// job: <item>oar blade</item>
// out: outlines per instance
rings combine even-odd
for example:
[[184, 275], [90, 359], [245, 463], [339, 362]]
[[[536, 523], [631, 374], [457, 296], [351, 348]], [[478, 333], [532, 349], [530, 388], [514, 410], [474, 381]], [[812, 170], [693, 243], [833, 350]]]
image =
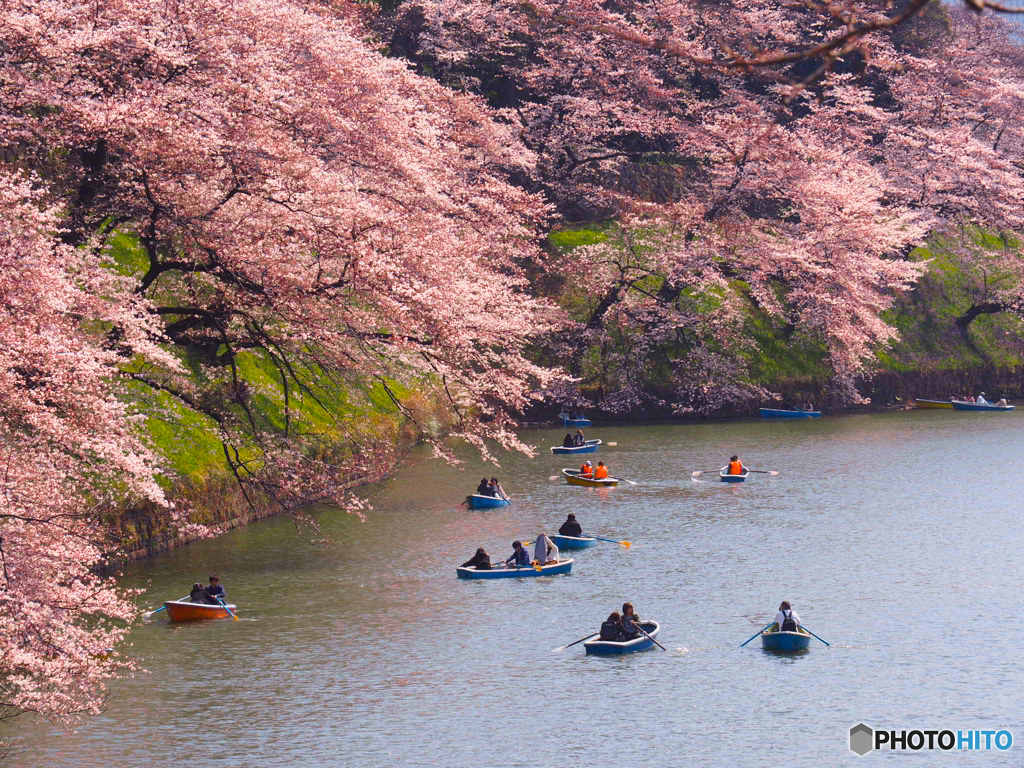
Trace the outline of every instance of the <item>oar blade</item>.
[[627, 549], [631, 547], [632, 543], [628, 541], [623, 540], [623, 541], [618, 542], [620, 545]]
[[618, 445], [618, 443], [616, 442], [606, 442], [608, 443], [604, 443], [604, 445], [611, 446], [613, 447]]

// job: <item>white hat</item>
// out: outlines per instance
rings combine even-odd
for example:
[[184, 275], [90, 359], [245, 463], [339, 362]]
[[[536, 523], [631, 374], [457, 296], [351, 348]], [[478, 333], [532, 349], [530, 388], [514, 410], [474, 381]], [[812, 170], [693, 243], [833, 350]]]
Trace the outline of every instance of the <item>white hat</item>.
[[587, 460], [585, 463], [585, 465], [592, 465], [591, 461]]

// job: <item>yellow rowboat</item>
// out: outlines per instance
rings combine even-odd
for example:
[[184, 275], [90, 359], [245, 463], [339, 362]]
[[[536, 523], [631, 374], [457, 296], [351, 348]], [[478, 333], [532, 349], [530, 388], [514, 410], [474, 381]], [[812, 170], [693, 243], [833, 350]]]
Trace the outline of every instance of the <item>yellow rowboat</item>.
[[916, 399], [916, 407], [919, 409], [945, 409], [952, 410], [953, 406], [951, 401], [942, 401], [922, 399]]
[[589, 487], [616, 487], [620, 481], [618, 478], [610, 477], [600, 480], [585, 478], [579, 476], [580, 474], [579, 470], [566, 469], [562, 469], [562, 473], [565, 477], [568, 484], [573, 485]]

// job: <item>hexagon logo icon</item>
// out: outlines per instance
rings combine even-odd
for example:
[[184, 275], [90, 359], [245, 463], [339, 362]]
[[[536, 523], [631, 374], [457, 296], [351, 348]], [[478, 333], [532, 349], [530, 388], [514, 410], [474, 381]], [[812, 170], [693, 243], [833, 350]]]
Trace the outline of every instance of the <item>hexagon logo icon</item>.
[[873, 749], [873, 729], [862, 722], [851, 727], [849, 734], [849, 749], [859, 756], [864, 756]]

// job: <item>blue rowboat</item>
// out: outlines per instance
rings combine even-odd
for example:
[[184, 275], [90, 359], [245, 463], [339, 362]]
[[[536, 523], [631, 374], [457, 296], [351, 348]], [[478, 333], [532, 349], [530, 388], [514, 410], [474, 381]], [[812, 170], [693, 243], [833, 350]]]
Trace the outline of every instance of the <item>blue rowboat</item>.
[[749, 471], [745, 471], [744, 473], [737, 475], [728, 473], [728, 467], [725, 467], [720, 470], [720, 476], [721, 482], [728, 483], [741, 483], [745, 481], [749, 475]]
[[965, 411], [1010, 411], [1015, 409], [1015, 406], [1011, 405], [980, 404], [954, 400], [952, 404], [954, 410]]
[[468, 497], [471, 508], [476, 509], [501, 507], [510, 505], [510, 500], [497, 497], [490, 497], [477, 494], [473, 494]]
[[460, 567], [456, 568], [458, 578], [465, 579], [488, 579], [533, 577], [558, 575], [570, 573], [574, 559], [561, 560], [555, 564], [542, 566], [539, 572], [532, 566], [515, 566], [508, 568], [496, 568], [489, 570], [478, 570], [474, 567]]
[[[651, 649], [655, 645], [650, 638], [642, 634], [638, 637], [628, 641], [613, 641], [591, 640], [583, 643], [587, 654], [600, 655], [619, 655]], [[642, 621], [637, 623], [651, 638], [656, 637], [660, 629], [660, 625], [654, 621]]]
[[761, 632], [762, 646], [764, 650], [779, 653], [790, 653], [808, 650], [812, 637], [804, 632], [774, 631], [774, 632]]
[[817, 418], [821, 417], [821, 411], [792, 410], [761, 408], [759, 410], [761, 418], [788, 418], [792, 419]]
[[592, 453], [597, 451], [602, 442], [599, 438], [592, 440], [587, 440], [584, 445], [571, 447], [555, 446], [550, 449], [553, 454], [573, 454]]
[[550, 534], [549, 537], [552, 541], [560, 550], [571, 549], [580, 549], [594, 547], [598, 543], [597, 539], [589, 537], [578, 537]]
[[562, 418], [564, 427], [589, 427], [593, 425], [590, 419], [574, 419]]

